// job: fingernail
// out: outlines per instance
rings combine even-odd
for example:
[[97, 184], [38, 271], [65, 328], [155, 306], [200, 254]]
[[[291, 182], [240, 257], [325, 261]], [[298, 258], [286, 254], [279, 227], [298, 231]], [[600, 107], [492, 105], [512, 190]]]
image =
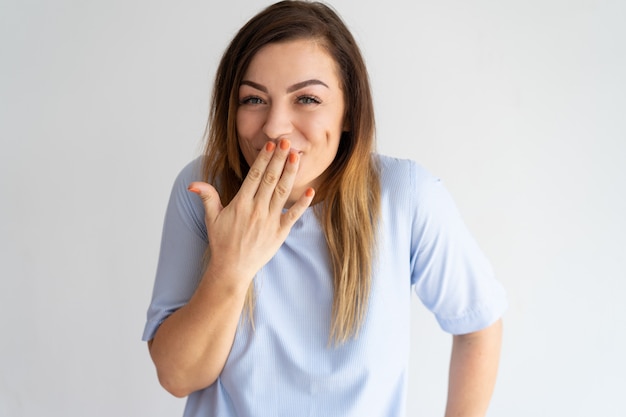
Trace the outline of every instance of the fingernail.
[[314, 194], [314, 189], [312, 188], [308, 188], [305, 193], [306, 196], [308, 197], [312, 197]]
[[200, 190], [197, 188], [190, 186], [188, 187], [188, 191], [198, 194], [200, 194]]
[[290, 153], [288, 159], [291, 164], [295, 164], [296, 163], [298, 159], [298, 155], [295, 153]]
[[285, 139], [281, 139], [279, 146], [280, 146], [280, 149], [285, 150], [289, 149], [290, 145], [289, 141]]
[[267, 142], [265, 147], [266, 149], [266, 151], [271, 152], [275, 149], [275, 145], [274, 142]]

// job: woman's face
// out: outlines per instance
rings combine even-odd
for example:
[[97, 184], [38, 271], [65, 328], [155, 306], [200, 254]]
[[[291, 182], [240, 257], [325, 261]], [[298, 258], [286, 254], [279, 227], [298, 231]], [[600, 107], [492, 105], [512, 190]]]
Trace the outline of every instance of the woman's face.
[[239, 88], [239, 104], [236, 121], [239, 144], [248, 165], [252, 164], [267, 141], [277, 141], [283, 137], [291, 141], [291, 151], [300, 154], [299, 171], [288, 202], [294, 202], [310, 187], [316, 188], [323, 179], [322, 175], [335, 158], [344, 124], [344, 97], [335, 62], [322, 46], [313, 40], [305, 39], [265, 45], [252, 59]]

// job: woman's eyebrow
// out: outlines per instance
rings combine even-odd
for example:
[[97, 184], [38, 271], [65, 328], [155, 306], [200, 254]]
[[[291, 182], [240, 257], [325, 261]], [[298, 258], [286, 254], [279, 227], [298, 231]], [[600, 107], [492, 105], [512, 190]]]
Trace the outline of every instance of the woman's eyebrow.
[[[311, 85], [320, 85], [329, 88], [327, 84], [317, 79], [311, 79], [309, 80], [303, 81], [295, 84], [287, 88], [287, 93], [290, 93]], [[268, 89], [264, 86], [255, 82], [248, 80], [242, 80], [240, 85], [247, 85], [265, 93], [268, 93]]]
[[242, 80], [241, 83], [241, 85], [248, 85], [252, 87], [265, 93], [268, 93], [268, 91], [266, 87], [252, 81], [246, 80]]
[[328, 85], [321, 81], [317, 79], [311, 79], [309, 80], [303, 81], [295, 84], [291, 86], [287, 89], [287, 93], [290, 93], [311, 85], [321, 85], [329, 89]]

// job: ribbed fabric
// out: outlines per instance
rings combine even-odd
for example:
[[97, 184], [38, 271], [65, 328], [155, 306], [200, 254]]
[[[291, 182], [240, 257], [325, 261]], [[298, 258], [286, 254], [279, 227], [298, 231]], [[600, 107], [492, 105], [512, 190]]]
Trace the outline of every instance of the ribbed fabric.
[[[485, 327], [499, 318], [507, 306], [504, 291], [494, 278], [489, 264], [465, 228], [450, 197], [439, 180], [413, 162], [380, 156], [382, 175], [382, 217], [368, 315], [358, 338], [338, 347], [329, 344], [332, 298], [331, 272], [324, 238], [312, 208], [308, 209], [295, 225], [277, 254], [258, 273], [255, 279], [257, 298], [254, 332], [244, 320], [239, 328], [224, 370], [216, 383], [189, 396], [184, 417], [214, 416], [218, 417], [343, 416], [404, 417], [410, 330], [410, 298], [412, 286], [422, 301], [436, 316], [442, 328], [451, 333], [465, 333]], [[163, 320], [191, 297], [198, 280], [201, 256], [207, 243], [203, 209], [199, 198], [185, 190], [188, 183], [199, 178], [200, 158], [184, 169], [176, 181], [166, 216], [160, 257], [153, 297], [143, 338], [150, 340]]]

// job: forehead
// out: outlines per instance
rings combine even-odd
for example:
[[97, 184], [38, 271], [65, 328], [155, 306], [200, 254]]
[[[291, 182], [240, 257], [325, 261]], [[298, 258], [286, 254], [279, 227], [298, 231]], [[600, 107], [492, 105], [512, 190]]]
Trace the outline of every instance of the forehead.
[[244, 74], [244, 78], [260, 83], [279, 80], [285, 83], [296, 82], [313, 78], [323, 78], [331, 82], [339, 82], [339, 74], [337, 65], [334, 59], [323, 44], [319, 41], [314, 39], [300, 39], [268, 44], [259, 50], [253, 57]]

